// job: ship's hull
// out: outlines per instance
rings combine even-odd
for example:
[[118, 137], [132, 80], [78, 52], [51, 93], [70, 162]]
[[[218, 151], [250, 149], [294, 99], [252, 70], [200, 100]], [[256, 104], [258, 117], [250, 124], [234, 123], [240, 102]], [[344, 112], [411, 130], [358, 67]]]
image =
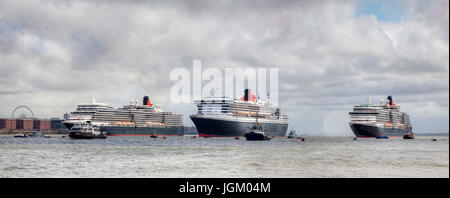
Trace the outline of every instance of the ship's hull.
[[[255, 119], [233, 118], [228, 118], [224, 117], [220, 118], [197, 115], [191, 115], [190, 117], [197, 129], [199, 136], [204, 137], [227, 137], [244, 136], [255, 123]], [[287, 122], [277, 121], [266, 121], [263, 119], [259, 119], [258, 123], [261, 125], [266, 136], [271, 137], [273, 136], [278, 137], [286, 137], [288, 125]]]
[[404, 128], [381, 127], [373, 126], [375, 125], [365, 124], [361, 124], [351, 123], [350, 126], [355, 136], [360, 137], [378, 137], [382, 136], [395, 137], [402, 137], [409, 132]]
[[175, 127], [144, 127], [122, 126], [100, 126], [100, 129], [106, 131], [109, 136], [150, 136], [155, 134], [165, 136], [180, 136], [184, 135], [184, 128], [183, 126]]

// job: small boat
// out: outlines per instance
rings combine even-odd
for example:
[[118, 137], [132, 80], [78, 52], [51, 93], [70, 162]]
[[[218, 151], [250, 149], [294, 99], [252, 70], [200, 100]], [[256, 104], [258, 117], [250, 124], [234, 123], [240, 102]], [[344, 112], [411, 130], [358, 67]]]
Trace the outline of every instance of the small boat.
[[160, 136], [157, 134], [153, 134], [149, 136], [152, 138], [158, 138]]
[[298, 138], [298, 137], [295, 131], [293, 130], [291, 130], [288, 135], [287, 138], [294, 138], [294, 139]]
[[247, 141], [252, 141], [264, 140], [268, 140], [272, 139], [270, 138], [265, 135], [263, 130], [261, 126], [259, 125], [258, 120], [258, 116], [255, 118], [257, 118], [256, 121], [252, 127], [249, 132], [247, 132], [244, 136], [246, 137]]
[[264, 133], [264, 132], [257, 130], [252, 129], [251, 131], [245, 134], [246, 139], [249, 141], [265, 140], [269, 140], [272, 138], [267, 137]]
[[32, 137], [39, 137], [50, 138], [50, 136], [47, 136], [43, 135], [41, 131], [35, 130], [37, 131], [34, 131], [30, 134], [27, 136]]
[[90, 121], [85, 122], [87, 123], [79, 123], [74, 125], [71, 129], [69, 133], [69, 137], [72, 139], [104, 139], [108, 136], [107, 135], [106, 131], [102, 131], [99, 127], [91, 124]]
[[408, 133], [404, 135], [403, 138], [404, 139], [414, 139], [415, 135], [414, 133]]
[[25, 138], [29, 137], [29, 136], [21, 133], [19, 134], [14, 135], [14, 137], [19, 138]]
[[387, 136], [377, 136], [376, 139], [389, 139], [389, 137]]

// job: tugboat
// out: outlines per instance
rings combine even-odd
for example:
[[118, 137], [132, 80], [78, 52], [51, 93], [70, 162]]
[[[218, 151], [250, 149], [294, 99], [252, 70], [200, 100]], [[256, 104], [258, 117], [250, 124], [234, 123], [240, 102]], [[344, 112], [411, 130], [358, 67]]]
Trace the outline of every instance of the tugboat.
[[72, 127], [70, 132], [69, 133], [69, 137], [72, 139], [104, 139], [108, 136], [107, 135], [106, 131], [101, 131], [99, 127], [95, 125], [92, 125], [90, 121], [85, 122], [87, 123], [82, 123], [76, 124]]
[[292, 138], [297, 139], [298, 137], [295, 131], [296, 130], [291, 130], [288, 135], [287, 138]]
[[256, 121], [252, 127], [249, 132], [244, 135], [246, 137], [247, 141], [252, 141], [265, 140], [269, 140], [272, 138], [270, 138], [265, 135], [263, 130], [261, 126], [259, 125], [258, 120], [258, 115], [256, 118]]
[[413, 133], [408, 133], [404, 135], [403, 138], [404, 139], [414, 139], [415, 138], [415, 134]]

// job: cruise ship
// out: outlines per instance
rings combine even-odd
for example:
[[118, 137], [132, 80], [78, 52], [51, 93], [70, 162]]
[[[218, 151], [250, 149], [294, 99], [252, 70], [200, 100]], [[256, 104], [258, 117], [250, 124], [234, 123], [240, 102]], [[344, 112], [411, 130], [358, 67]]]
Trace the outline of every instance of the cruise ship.
[[279, 137], [285, 137], [287, 132], [288, 124], [288, 119], [287, 115], [281, 112], [280, 108], [266, 101], [256, 100], [256, 98], [249, 89], [245, 89], [243, 97], [239, 100], [224, 96], [220, 97], [207, 97], [194, 101], [197, 107], [198, 112], [190, 117], [197, 129], [199, 136], [204, 137], [224, 137], [243, 136], [252, 127], [258, 117], [258, 122], [262, 127], [266, 135], [270, 137], [274, 136]]
[[400, 106], [394, 104], [392, 96], [387, 96], [387, 102], [381, 101], [379, 105], [373, 104], [369, 96], [368, 104], [363, 104], [354, 106], [353, 111], [349, 112], [350, 118], [350, 126], [355, 136], [360, 137], [378, 137], [382, 136], [395, 137], [402, 137], [406, 134], [412, 134], [412, 128], [408, 114], [400, 111]]
[[166, 112], [162, 110], [160, 105], [152, 105], [148, 96], [144, 96], [142, 105], [136, 100], [131, 100], [129, 105], [125, 105], [120, 108], [103, 108], [97, 109], [80, 121], [85, 121], [90, 120], [92, 124], [98, 126], [102, 130], [106, 131], [109, 136], [148, 136], [157, 134], [158, 135], [184, 135], [183, 116], [170, 112]]

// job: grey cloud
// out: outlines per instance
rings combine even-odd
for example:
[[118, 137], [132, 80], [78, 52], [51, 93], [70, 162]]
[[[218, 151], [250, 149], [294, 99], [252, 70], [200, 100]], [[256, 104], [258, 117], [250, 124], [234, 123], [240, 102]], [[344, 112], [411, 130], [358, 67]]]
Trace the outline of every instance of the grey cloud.
[[[298, 121], [306, 111], [330, 118], [325, 112], [336, 109], [343, 112], [369, 95], [380, 97], [391, 94], [410, 104], [424, 99], [434, 101], [430, 108], [442, 108], [448, 110], [448, 11], [439, 7], [447, 1], [405, 1], [407, 20], [399, 23], [381, 22], [371, 16], [356, 18], [354, 14], [354, 1], [163, 1], [0, 1], [0, 99], [4, 104], [31, 103], [41, 114], [49, 117], [72, 110], [77, 103], [87, 101], [93, 95], [117, 106], [148, 93], [154, 101], [187, 115], [195, 110], [194, 106], [190, 109], [185, 105], [178, 106], [169, 103], [168, 91], [174, 82], [169, 81], [170, 70], [177, 67], [192, 68], [192, 59], [202, 59], [205, 67], [279, 67], [280, 102], [283, 108], [289, 107], [292, 120]], [[68, 98], [66, 102], [47, 103], [60, 97]], [[22, 100], [23, 96], [32, 96], [33, 100]], [[309, 124], [300, 121], [292, 125]], [[310, 122], [321, 123], [320, 119]]]

